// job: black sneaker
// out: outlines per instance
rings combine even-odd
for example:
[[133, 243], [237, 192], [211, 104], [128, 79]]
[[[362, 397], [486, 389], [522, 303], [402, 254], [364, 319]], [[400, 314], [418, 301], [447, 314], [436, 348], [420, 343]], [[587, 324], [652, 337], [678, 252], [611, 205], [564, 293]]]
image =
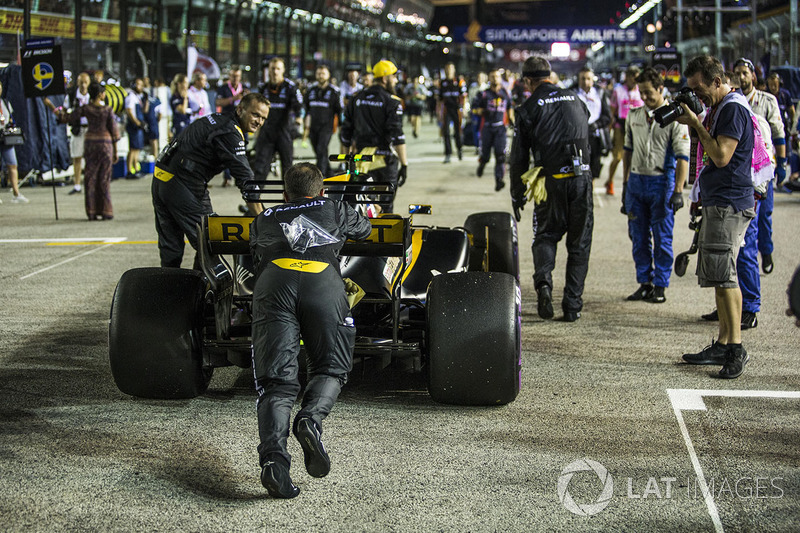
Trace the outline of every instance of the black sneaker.
[[505, 182], [503, 181], [497, 181], [495, 185], [495, 192], [497, 192], [501, 190], [505, 187]]
[[762, 271], [766, 274], [770, 274], [773, 270], [774, 266], [771, 254], [763, 254], [762, 257]]
[[272, 497], [277, 498], [288, 499], [296, 497], [300, 493], [300, 489], [293, 484], [289, 472], [289, 467], [283, 460], [277, 459], [266, 461], [262, 467], [261, 476], [261, 482], [264, 487]]
[[480, 160], [479, 163], [476, 173], [477, 177], [482, 177], [483, 175], [486, 164], [484, 161]]
[[741, 317], [741, 330], [744, 330], [756, 328], [758, 325], [757, 313], [751, 312], [743, 311]]
[[717, 308], [710, 313], [702, 315], [701, 316], [702, 319], [708, 321], [719, 321], [718, 313]]
[[711, 345], [707, 346], [699, 353], [685, 354], [682, 357], [686, 363], [697, 365], [722, 365], [725, 363], [725, 359], [728, 349], [727, 345], [720, 344], [719, 342], [713, 341]]
[[738, 378], [744, 371], [746, 365], [749, 360], [749, 356], [743, 346], [739, 345], [735, 346], [729, 346], [726, 355], [724, 365], [718, 374], [719, 377], [725, 379], [731, 379]]
[[82, 192], [82, 190], [80, 189], [74, 188], [67, 194], [70, 195], [81, 194]]
[[552, 319], [554, 315], [554, 312], [552, 304], [552, 296], [550, 287], [545, 285], [537, 289], [537, 310], [540, 317], [544, 319]]
[[295, 424], [294, 433], [303, 450], [306, 470], [311, 476], [320, 478], [326, 476], [330, 470], [330, 460], [328, 455], [321, 440], [321, 433], [314, 422], [311, 418], [303, 417]]
[[629, 301], [633, 301], [646, 300], [650, 298], [653, 294], [654, 289], [651, 284], [647, 283], [648, 284], [641, 284], [639, 288], [633, 293], [626, 298]]
[[665, 288], [656, 286], [653, 289], [651, 295], [645, 300], [651, 303], [663, 303], [666, 301], [665, 292]]
[[581, 312], [565, 311], [563, 316], [562, 321], [565, 322], [571, 323], [576, 321], [581, 318]]
[[458, 149], [457, 152], [458, 159], [460, 162], [463, 158], [463, 154], [462, 149]]

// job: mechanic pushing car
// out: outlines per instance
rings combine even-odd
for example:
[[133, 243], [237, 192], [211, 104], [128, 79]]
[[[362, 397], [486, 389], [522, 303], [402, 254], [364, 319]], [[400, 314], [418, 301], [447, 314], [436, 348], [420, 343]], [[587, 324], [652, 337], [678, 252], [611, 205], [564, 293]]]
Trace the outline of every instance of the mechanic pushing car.
[[[368, 148], [379, 157], [373, 160], [369, 173], [378, 181], [388, 181], [396, 187], [402, 186], [407, 176], [407, 156], [404, 133], [402, 128], [403, 118], [402, 99], [394, 94], [394, 89], [397, 82], [397, 67], [391, 61], [381, 60], [373, 66], [374, 81], [372, 85], [355, 95], [346, 106], [340, 137], [342, 145], [359, 154]], [[392, 212], [393, 202], [380, 203], [384, 212]], [[391, 151], [393, 146], [398, 156]], [[398, 172], [398, 158], [401, 166]]]
[[330, 460], [321, 441], [322, 422], [331, 410], [352, 366], [355, 332], [337, 257], [347, 239], [363, 240], [371, 234], [370, 221], [343, 202], [323, 197], [323, 175], [317, 167], [309, 163], [301, 163], [291, 167], [284, 176], [286, 203], [268, 209], [254, 219], [250, 228], [250, 244], [257, 276], [253, 296], [253, 368], [258, 396], [257, 409], [260, 443], [258, 447], [262, 483], [272, 497], [293, 498], [301, 491], [292, 482], [289, 472], [291, 461], [287, 448], [291, 411], [300, 389], [298, 378], [301, 335], [307, 355], [309, 379], [292, 431], [303, 448], [306, 469], [312, 477], [324, 477], [330, 471]]
[[530, 57], [524, 62], [522, 72], [523, 82], [531, 92], [531, 96], [517, 109], [515, 131], [510, 160], [510, 173], [512, 204], [516, 213], [526, 204], [526, 186], [523, 181], [523, 174], [530, 176], [530, 156], [532, 151], [536, 167], [540, 169], [536, 180], [544, 180], [544, 196], [538, 197], [534, 210], [533, 224], [534, 236], [532, 247], [534, 266], [534, 283], [538, 299], [538, 314], [545, 319], [553, 318], [552, 295], [552, 272], [555, 262], [557, 244], [566, 232], [568, 256], [566, 271], [566, 281], [562, 303], [565, 322], [573, 322], [580, 318], [584, 283], [588, 270], [593, 224], [592, 181], [589, 163], [588, 128], [589, 113], [585, 105], [572, 90], [560, 88], [550, 82], [551, 68], [547, 60], [540, 57]]
[[[254, 176], [246, 156], [246, 133], [253, 133], [263, 124], [270, 110], [269, 101], [262, 94], [250, 93], [242, 98], [232, 114], [213, 114], [205, 116], [192, 123], [185, 129], [159, 154], [152, 184], [152, 192], [160, 257], [162, 267], [180, 267], [184, 251], [184, 235], [192, 246], [197, 251], [197, 227], [203, 216], [213, 213], [207, 186], [208, 182], [224, 169], [228, 169], [240, 189]], [[261, 204], [248, 203], [252, 212], [261, 212]], [[196, 255], [194, 268], [200, 270]]]

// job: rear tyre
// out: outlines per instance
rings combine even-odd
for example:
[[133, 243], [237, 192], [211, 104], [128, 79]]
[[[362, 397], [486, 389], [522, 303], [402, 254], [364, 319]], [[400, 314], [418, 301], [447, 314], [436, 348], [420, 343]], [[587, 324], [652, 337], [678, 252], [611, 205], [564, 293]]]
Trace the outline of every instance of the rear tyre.
[[461, 405], [501, 405], [513, 401], [519, 392], [521, 360], [520, 339], [520, 294], [518, 284], [512, 275], [504, 273], [467, 272], [438, 275], [431, 281], [427, 300], [427, 345], [430, 395], [436, 402]]
[[469, 269], [473, 271], [482, 270], [483, 252], [487, 250], [486, 233], [488, 227], [488, 272], [504, 272], [512, 275], [519, 281], [518, 237], [516, 221], [510, 213], [502, 212], [485, 212], [470, 215], [466, 220], [464, 226], [473, 238], [473, 249], [476, 253], [470, 255], [470, 262]]
[[109, 332], [109, 353], [112, 375], [119, 389], [124, 393], [139, 397], [168, 399], [191, 398], [203, 393], [209, 384], [213, 369], [204, 369], [202, 362], [202, 335], [205, 281], [198, 271], [173, 268], [137, 268], [125, 272], [118, 283], [112, 302]]

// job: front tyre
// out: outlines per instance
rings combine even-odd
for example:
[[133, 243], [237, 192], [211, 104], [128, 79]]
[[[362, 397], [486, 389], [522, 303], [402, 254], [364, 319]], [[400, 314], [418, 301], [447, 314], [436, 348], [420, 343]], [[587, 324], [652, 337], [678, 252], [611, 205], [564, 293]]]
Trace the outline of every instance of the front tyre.
[[512, 275], [504, 273], [480, 272], [441, 274], [432, 280], [428, 292], [427, 306], [429, 393], [434, 400], [441, 403], [461, 405], [502, 405], [513, 401], [519, 392], [521, 360], [520, 341], [520, 298], [518, 284]]

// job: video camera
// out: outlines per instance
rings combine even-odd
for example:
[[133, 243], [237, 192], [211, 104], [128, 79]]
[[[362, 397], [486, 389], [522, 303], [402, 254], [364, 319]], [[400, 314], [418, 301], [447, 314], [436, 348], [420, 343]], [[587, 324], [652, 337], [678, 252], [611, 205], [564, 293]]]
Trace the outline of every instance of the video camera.
[[690, 88], [684, 86], [676, 95], [673, 102], [654, 111], [654, 118], [661, 128], [665, 127], [674, 121], [685, 112], [680, 103], [686, 104], [695, 114], [699, 114], [703, 112], [704, 108], [703, 104]]

